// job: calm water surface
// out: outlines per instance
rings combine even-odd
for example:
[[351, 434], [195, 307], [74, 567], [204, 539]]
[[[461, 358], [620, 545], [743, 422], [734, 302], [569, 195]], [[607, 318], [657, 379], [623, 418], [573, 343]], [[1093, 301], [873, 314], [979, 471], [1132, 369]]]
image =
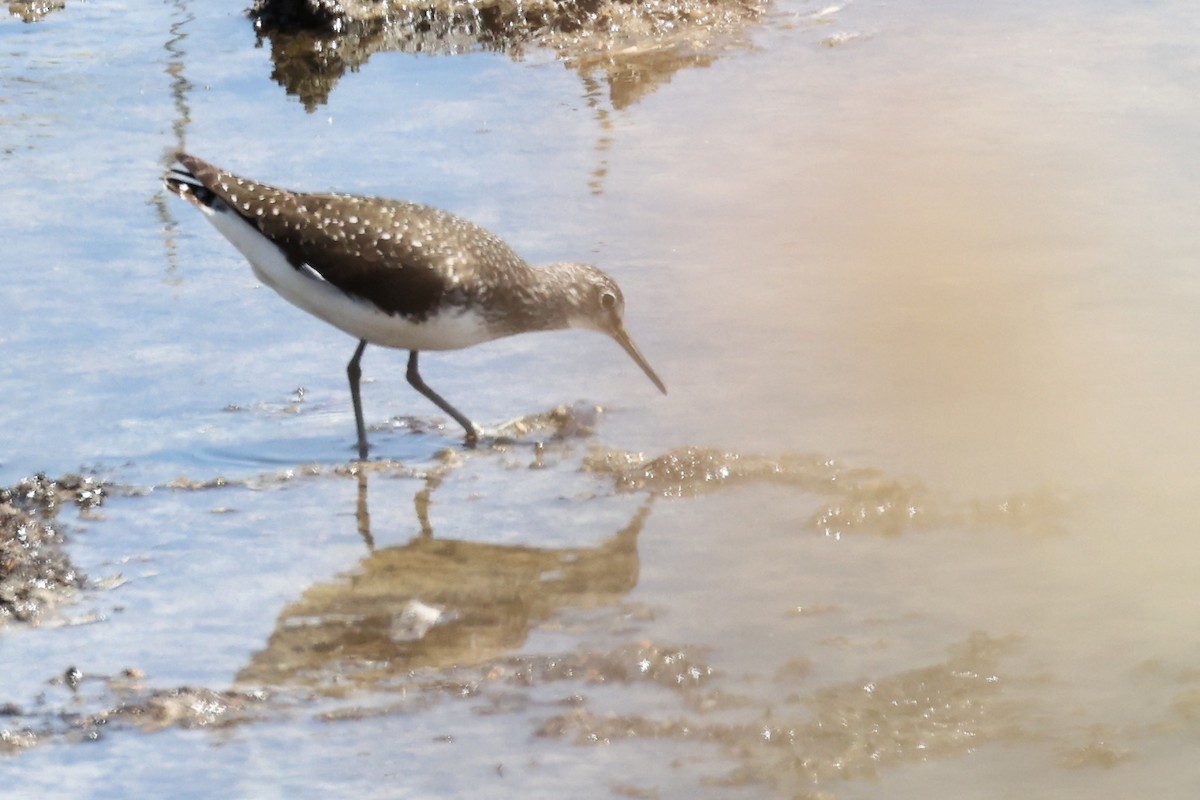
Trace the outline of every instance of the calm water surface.
[[[0, 21], [0, 354], [0, 483], [88, 468], [137, 491], [73, 526], [69, 553], [95, 579], [121, 577], [119, 587], [86, 593], [65, 617], [85, 624], [2, 631], [0, 698], [29, 712], [0, 728], [36, 724], [38, 706], [88, 711], [112, 702], [94, 682], [74, 694], [48, 682], [72, 664], [92, 676], [139, 668], [149, 689], [259, 687], [275, 698], [259, 717], [234, 726], [125, 725], [86, 745], [65, 734], [4, 759], [5, 784], [18, 796], [179, 794], [178, 771], [208, 777], [187, 796], [1193, 797], [1200, 788], [1200, 630], [1196, 407], [1200, 406], [1197, 255], [1200, 11], [1185, 3], [851, 3], [835, 8], [793, 0], [772, 7], [751, 39], [620, 109], [550, 57], [375, 55], [311, 114], [270, 79], [271, 63], [235, 4], [165, 4], [136, 9], [75, 2], [35, 24]], [[180, 146], [241, 172], [289, 186], [402, 196], [450, 208], [497, 231], [532, 261], [592, 259], [622, 282], [631, 331], [672, 392], [663, 399], [615, 346], [587, 332], [523, 337], [422, 360], [426, 380], [476, 419], [493, 423], [581, 398], [610, 408], [589, 440], [442, 460], [454, 437], [384, 425], [394, 415], [436, 416], [403, 380], [403, 354], [368, 350], [364, 399], [376, 457], [398, 462], [361, 482], [334, 471], [353, 457], [353, 421], [343, 370], [354, 343], [275, 297], [197, 213], [163, 194], [160, 175]], [[618, 491], [611, 475], [580, 468], [600, 448], [658, 457], [691, 446], [736, 472], [762, 457], [785, 468], [665, 490]], [[513, 658], [564, 660], [608, 652], [633, 678], [590, 662], [574, 673], [516, 683]], [[409, 596], [452, 615], [425, 638], [398, 632]], [[656, 647], [678, 648], [704, 669], [655, 680]], [[180, 476], [234, 484], [201, 492], [168, 489]], [[465, 698], [439, 684], [480, 678], [489, 687]], [[841, 465], [836, 482], [816, 480], [824, 461]]]

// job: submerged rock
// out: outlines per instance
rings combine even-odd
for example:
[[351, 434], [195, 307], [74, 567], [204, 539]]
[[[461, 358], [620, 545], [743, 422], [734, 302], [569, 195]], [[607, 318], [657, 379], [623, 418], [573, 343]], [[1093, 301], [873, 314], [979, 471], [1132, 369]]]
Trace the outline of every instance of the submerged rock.
[[64, 537], [53, 522], [60, 507], [67, 502], [89, 509], [100, 504], [106, 495], [103, 484], [89, 477], [71, 475], [55, 480], [39, 474], [12, 487], [0, 489], [0, 625], [12, 621], [36, 624], [47, 611], [74, 595], [86, 583], [86, 576], [72, 564], [62, 546]]

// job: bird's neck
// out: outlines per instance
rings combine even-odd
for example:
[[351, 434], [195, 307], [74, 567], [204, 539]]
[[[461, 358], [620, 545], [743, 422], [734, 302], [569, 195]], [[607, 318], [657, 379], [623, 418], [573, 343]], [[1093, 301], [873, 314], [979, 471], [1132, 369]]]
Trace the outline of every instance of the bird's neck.
[[573, 289], [570, 265], [550, 264], [542, 267], [532, 267], [517, 280], [512, 280], [488, 288], [489, 292], [497, 302], [484, 305], [497, 315], [489, 319], [489, 325], [503, 335], [527, 332], [556, 330], [571, 327], [579, 291]]

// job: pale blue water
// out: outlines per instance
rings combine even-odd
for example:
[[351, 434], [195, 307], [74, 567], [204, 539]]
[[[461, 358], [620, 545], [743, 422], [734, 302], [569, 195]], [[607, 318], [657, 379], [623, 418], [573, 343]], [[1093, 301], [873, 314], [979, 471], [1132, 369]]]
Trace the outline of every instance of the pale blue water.
[[[72, 664], [92, 675], [139, 667], [151, 687], [225, 687], [277, 635], [286, 607], [371, 561], [358, 529], [356, 481], [329, 472], [353, 456], [353, 420], [343, 371], [354, 343], [275, 297], [197, 213], [162, 192], [160, 177], [178, 147], [279, 185], [403, 196], [449, 208], [497, 231], [532, 261], [592, 259], [621, 281], [630, 330], [672, 392], [663, 399], [611, 341], [583, 332], [524, 337], [422, 360], [426, 380], [475, 419], [493, 423], [581, 398], [612, 406], [595, 439], [549, 450], [549, 469], [530, 469], [530, 448], [469, 459], [433, 491], [429, 518], [438, 540], [559, 550], [595, 548], [629, 525], [644, 501], [579, 468], [590, 444], [655, 454], [690, 444], [748, 453], [817, 453], [913, 487], [944, 520], [897, 534], [822, 536], [808, 518], [838, 498], [789, 486], [752, 486], [654, 503], [637, 538], [634, 587], [555, 606], [511, 650], [549, 657], [656, 641], [705, 652], [721, 696], [745, 701], [701, 711], [656, 685], [561, 682], [331, 722], [321, 711], [396, 703], [398, 693], [355, 691], [221, 731], [115, 729], [94, 745], [56, 741], [0, 761], [12, 796], [183, 795], [179, 774], [208, 776], [185, 796], [543, 797], [618, 796], [632, 788], [661, 797], [794, 796], [819, 789], [837, 797], [1195, 797], [1197, 522], [1197, 229], [1197, 11], [1185, 3], [850, 3], [814, 20], [822, 5], [794, 0], [773, 7], [750, 37], [703, 68], [687, 68], [621, 111], [545, 53], [517, 62], [492, 53], [440, 58], [376, 54], [312, 114], [282, 91], [237, 4], [69, 4], [35, 25], [0, 20], [0, 482], [90, 468], [151, 493], [112, 500], [93, 521], [67, 516], [72, 557], [94, 578], [123, 577], [120, 587], [87, 594], [66, 614], [93, 624], [0, 631], [0, 704], [72, 703], [50, 680]], [[580, 696], [586, 709], [703, 724], [809, 720], [822, 695], [858, 683], [889, 687], [946, 662], [976, 633], [1008, 643], [995, 664], [1007, 733], [965, 752], [881, 763], [874, 776], [810, 784], [774, 751], [662, 735], [587, 747], [534, 732]], [[371, 531], [379, 550], [406, 547], [420, 532], [415, 477], [371, 476]], [[437, 416], [403, 381], [404, 355], [372, 348], [364, 359], [366, 418], [376, 424], [398, 415]], [[455, 438], [373, 430], [374, 454], [425, 469]], [[1062, 497], [1061, 516], [1033, 512], [1026, 528], [979, 523], [974, 513], [1021, 492]], [[323, 474], [193, 493], [165, 489], [172, 479], [253, 478], [314, 464]], [[807, 677], [787, 683], [776, 672], [801, 660]], [[763, 783], [723, 784], [739, 767]], [[833, 48], [824, 37], [861, 34]]]

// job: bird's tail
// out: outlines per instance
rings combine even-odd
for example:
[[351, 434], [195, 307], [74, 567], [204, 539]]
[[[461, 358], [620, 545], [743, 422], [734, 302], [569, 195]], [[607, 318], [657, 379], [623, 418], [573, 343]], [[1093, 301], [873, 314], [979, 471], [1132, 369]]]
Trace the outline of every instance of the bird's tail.
[[164, 178], [165, 187], [173, 193], [199, 207], [212, 208], [219, 202], [218, 196], [201, 182], [194, 173], [190, 164], [192, 159], [184, 154], [179, 154], [179, 160], [185, 166], [174, 166]]

